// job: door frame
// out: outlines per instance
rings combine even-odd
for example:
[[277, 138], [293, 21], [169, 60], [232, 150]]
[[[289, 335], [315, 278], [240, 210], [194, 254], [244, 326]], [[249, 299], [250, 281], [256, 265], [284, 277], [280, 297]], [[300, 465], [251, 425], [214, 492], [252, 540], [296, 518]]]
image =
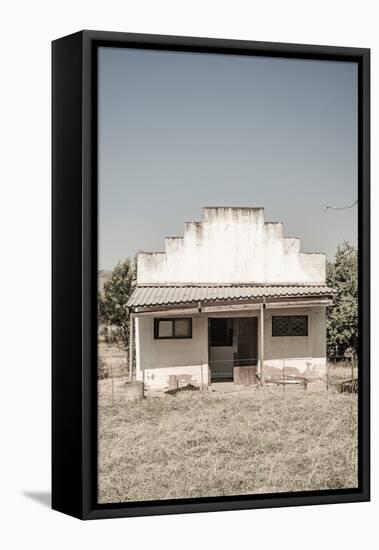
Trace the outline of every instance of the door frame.
[[[214, 319], [221, 319], [219, 318], [228, 319], [253, 318], [257, 319], [256, 324], [256, 335], [257, 339], [256, 343], [257, 349], [257, 368], [259, 364], [259, 355], [260, 353], [259, 348], [260, 344], [259, 339], [259, 316], [256, 310], [249, 315], [245, 313], [241, 315], [239, 312], [233, 313], [229, 312], [224, 314], [224, 313], [217, 315], [209, 315], [207, 318], [208, 346], [207, 344], [208, 356], [208, 384], [211, 385], [212, 384], [211, 365], [211, 340], [210, 333], [211, 321]], [[233, 383], [234, 381], [234, 357], [233, 359]]]

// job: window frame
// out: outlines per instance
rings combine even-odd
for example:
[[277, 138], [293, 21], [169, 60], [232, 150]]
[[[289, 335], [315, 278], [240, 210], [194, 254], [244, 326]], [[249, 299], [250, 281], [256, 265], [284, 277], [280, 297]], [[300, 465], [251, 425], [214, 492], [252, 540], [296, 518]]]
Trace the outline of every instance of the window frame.
[[[309, 315], [272, 315], [271, 322], [271, 334], [273, 338], [277, 338], [290, 337], [290, 338], [297, 337], [303, 338], [304, 337], [308, 337], [309, 335]], [[294, 317], [301, 318], [305, 318], [306, 322], [306, 325], [305, 334], [274, 334], [274, 319], [277, 318], [290, 318]]]
[[[154, 340], [175, 340], [188, 339], [192, 339], [192, 317], [168, 317], [170, 318], [163, 317], [154, 318]], [[175, 335], [175, 321], [189, 321], [189, 335], [187, 336]], [[172, 336], [159, 336], [159, 321], [172, 321]]]

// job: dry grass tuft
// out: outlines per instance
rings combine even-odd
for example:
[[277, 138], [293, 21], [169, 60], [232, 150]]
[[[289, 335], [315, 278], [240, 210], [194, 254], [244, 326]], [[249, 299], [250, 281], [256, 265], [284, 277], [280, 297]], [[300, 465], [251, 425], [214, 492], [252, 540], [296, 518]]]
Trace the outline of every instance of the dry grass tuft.
[[231, 394], [216, 394], [201, 392], [147, 399], [138, 403], [129, 403], [118, 400], [112, 405], [110, 380], [99, 381], [99, 503], [273, 492], [344, 488], [357, 486], [357, 405], [356, 396], [318, 391], [296, 391], [285, 393], [269, 389], [247, 390]]

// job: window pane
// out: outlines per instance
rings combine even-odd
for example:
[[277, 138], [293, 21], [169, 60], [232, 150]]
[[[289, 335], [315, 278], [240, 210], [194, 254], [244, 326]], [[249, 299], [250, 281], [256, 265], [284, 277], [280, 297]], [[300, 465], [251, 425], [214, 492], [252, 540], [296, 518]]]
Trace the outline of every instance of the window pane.
[[292, 317], [291, 330], [291, 334], [294, 336], [298, 335], [301, 336], [306, 335], [307, 331], [306, 317]]
[[191, 320], [189, 319], [179, 319], [181, 320], [176, 320], [174, 321], [175, 325], [175, 337], [190, 337], [191, 335], [191, 331], [190, 324]]
[[212, 347], [221, 346], [232, 346], [233, 330], [233, 320], [225, 318], [215, 318], [210, 320], [210, 344]]
[[168, 337], [172, 337], [173, 335], [173, 322], [171, 321], [159, 320], [158, 323], [158, 337], [161, 338]]

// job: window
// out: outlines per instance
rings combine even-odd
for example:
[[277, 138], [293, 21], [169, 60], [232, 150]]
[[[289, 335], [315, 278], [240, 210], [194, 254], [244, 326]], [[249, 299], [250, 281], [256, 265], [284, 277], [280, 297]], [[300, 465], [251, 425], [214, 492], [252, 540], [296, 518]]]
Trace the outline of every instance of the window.
[[192, 338], [192, 318], [179, 318], [167, 319], [164, 318], [160, 319], [154, 319], [154, 339], [179, 339]]
[[272, 336], [308, 336], [308, 316], [272, 316]]
[[210, 343], [211, 347], [222, 346], [232, 346], [233, 342], [233, 319], [221, 318], [214, 318], [210, 320]]

